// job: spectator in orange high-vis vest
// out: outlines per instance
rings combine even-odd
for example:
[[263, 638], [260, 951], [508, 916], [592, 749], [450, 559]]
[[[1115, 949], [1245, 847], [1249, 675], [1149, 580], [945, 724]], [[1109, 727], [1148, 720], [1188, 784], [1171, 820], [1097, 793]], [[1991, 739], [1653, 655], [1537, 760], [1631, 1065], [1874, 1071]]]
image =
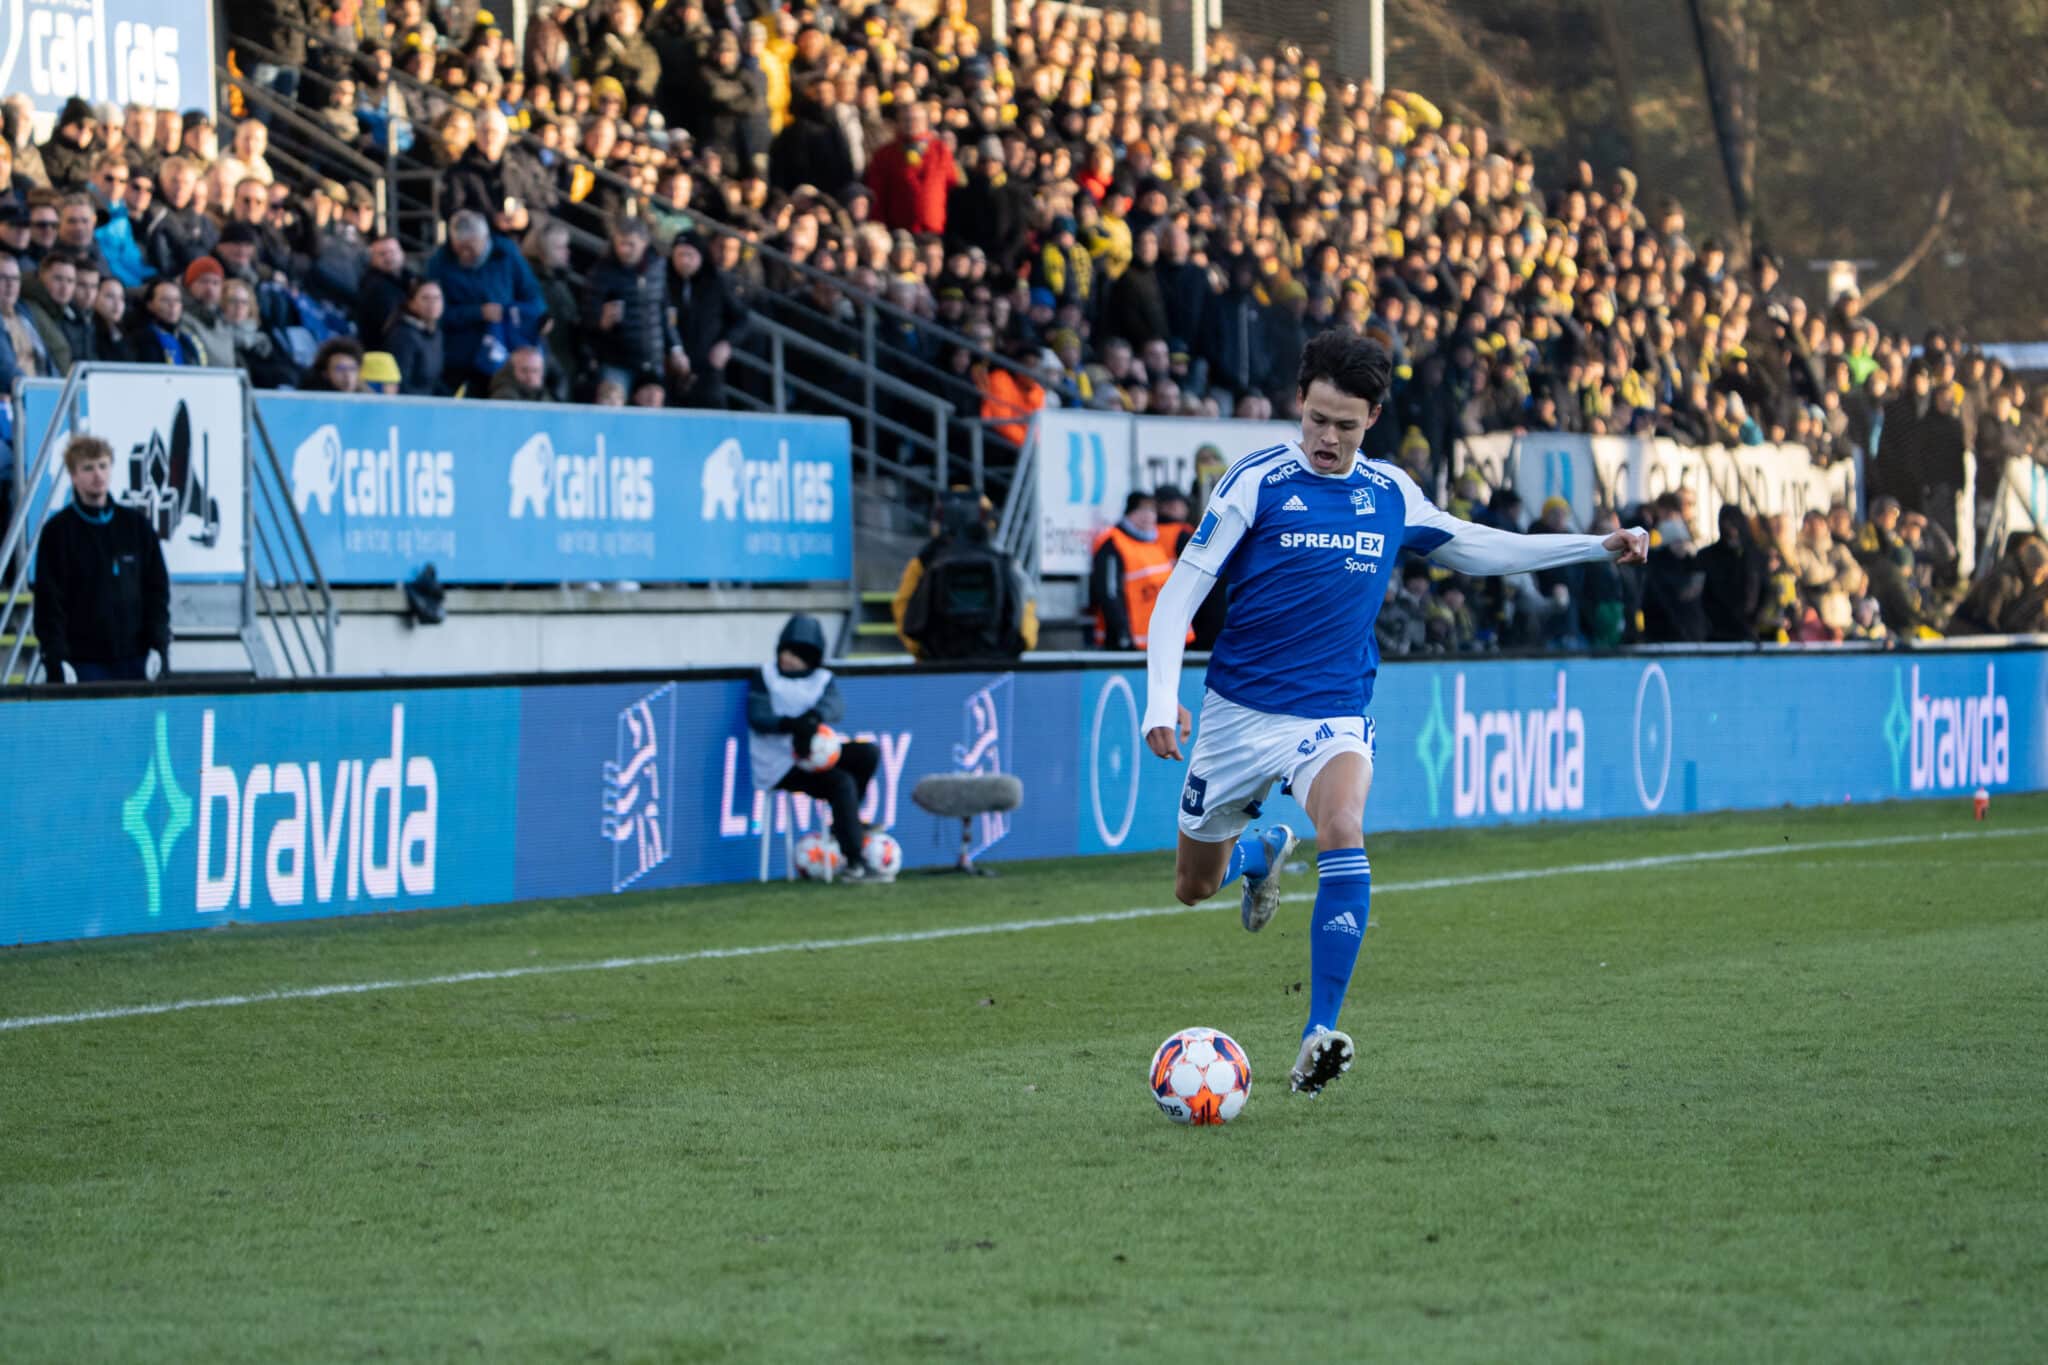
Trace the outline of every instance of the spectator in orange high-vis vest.
[[982, 417], [990, 423], [992, 432], [1020, 448], [1028, 437], [1030, 418], [1045, 405], [1045, 391], [1042, 385], [1019, 371], [982, 361], [974, 367], [973, 378], [982, 395]]
[[1097, 536], [1090, 578], [1090, 603], [1095, 615], [1094, 640], [1098, 647], [1121, 650], [1143, 650], [1147, 643], [1154, 604], [1176, 561], [1176, 546], [1160, 534], [1157, 503], [1151, 493], [1133, 492], [1127, 497], [1123, 519]]

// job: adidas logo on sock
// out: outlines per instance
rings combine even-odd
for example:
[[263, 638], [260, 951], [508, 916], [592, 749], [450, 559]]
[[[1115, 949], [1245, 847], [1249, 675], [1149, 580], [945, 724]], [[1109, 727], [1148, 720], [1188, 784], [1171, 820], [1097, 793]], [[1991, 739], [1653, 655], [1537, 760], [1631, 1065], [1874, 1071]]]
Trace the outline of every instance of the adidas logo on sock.
[[1346, 910], [1322, 925], [1325, 932], [1336, 932], [1362, 938], [1362, 931], [1358, 921], [1354, 914]]
[[1307, 504], [1297, 495], [1291, 495], [1283, 505], [1281, 510], [1292, 512], [1304, 512], [1308, 510]]

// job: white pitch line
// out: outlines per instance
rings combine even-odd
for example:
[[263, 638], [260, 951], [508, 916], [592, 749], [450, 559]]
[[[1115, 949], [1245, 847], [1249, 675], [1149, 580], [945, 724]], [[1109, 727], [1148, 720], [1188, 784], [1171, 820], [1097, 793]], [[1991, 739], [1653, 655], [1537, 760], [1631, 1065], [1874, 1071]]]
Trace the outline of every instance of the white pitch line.
[[[1827, 850], [1845, 850], [2048, 834], [2048, 828], [2037, 827], [1878, 837], [1808, 843], [1790, 843], [1680, 854], [1662, 855], [1554, 867], [1523, 869], [1423, 880], [1374, 888], [1375, 895], [1401, 891], [1427, 891], [1566, 876], [1632, 871], [1676, 865]], [[1312, 892], [1282, 896], [1283, 901], [1294, 902], [1313, 900]]]
[[[1220, 907], [1175, 905], [1049, 918], [1020, 920], [818, 940], [808, 940], [446, 974], [427, 977], [344, 983], [98, 1009], [72, 1013], [0, 1018], [0, 1032], [211, 1009], [564, 974], [665, 966], [701, 961], [917, 943], [1193, 914]], [[2024, 828], [1767, 845], [1388, 883], [1374, 889], [1377, 896], [1568, 876], [1591, 875], [1780, 854], [1881, 847], [2048, 834], [2048, 828]], [[1314, 899], [1311, 893], [1298, 893], [1283, 898], [1295, 902]]]

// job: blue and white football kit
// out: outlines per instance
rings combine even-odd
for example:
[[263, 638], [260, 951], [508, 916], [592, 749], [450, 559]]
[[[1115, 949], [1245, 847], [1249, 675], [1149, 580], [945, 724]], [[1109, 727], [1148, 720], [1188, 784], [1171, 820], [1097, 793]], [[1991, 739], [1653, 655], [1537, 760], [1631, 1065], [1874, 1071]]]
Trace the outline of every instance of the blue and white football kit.
[[[1179, 825], [1188, 838], [1212, 844], [1239, 839], [1275, 780], [1304, 800], [1316, 776], [1340, 753], [1358, 753], [1371, 775], [1375, 732], [1367, 715], [1379, 661], [1374, 624], [1404, 548], [1475, 576], [1517, 572], [1609, 558], [1599, 536], [1521, 536], [1462, 521], [1435, 507], [1399, 467], [1358, 457], [1344, 475], [1317, 473], [1296, 442], [1254, 452], [1235, 463], [1216, 485], [1206, 512], [1155, 606], [1150, 639], [1144, 731], [1176, 726], [1186, 624], [1221, 574], [1228, 573], [1231, 595], [1226, 623], [1211, 655], [1204, 698], [1182, 797]], [[1314, 972], [1308, 1035], [1334, 1029], [1366, 922], [1371, 868], [1361, 848], [1322, 851], [1311, 946]], [[1226, 879], [1267, 876], [1270, 845], [1246, 836], [1233, 852]]]

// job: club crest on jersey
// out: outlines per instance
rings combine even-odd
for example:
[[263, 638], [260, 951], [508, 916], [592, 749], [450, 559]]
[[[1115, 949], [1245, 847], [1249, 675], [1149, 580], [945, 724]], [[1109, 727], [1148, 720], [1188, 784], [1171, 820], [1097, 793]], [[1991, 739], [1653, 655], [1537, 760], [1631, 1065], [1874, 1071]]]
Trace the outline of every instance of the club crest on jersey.
[[1355, 515], [1363, 516], [1371, 514], [1377, 511], [1371, 488], [1361, 487], [1353, 490], [1350, 495]]

